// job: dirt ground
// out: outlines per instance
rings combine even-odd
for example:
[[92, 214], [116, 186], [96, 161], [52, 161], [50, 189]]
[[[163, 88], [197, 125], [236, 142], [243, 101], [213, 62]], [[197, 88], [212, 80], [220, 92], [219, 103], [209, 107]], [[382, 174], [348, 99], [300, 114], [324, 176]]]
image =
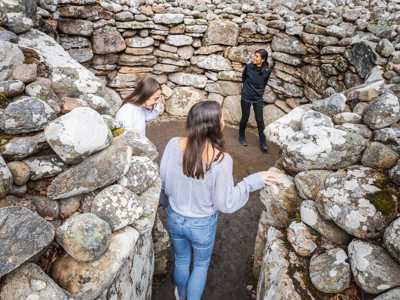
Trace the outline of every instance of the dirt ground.
[[[258, 193], [253, 193], [245, 207], [233, 214], [220, 214], [214, 251], [208, 275], [207, 285], [203, 296], [203, 300], [240, 300], [251, 299], [251, 287], [255, 288], [256, 283], [251, 274], [252, 257], [258, 222], [262, 209], [262, 205], [258, 198]], [[227, 127], [224, 131], [227, 152], [232, 155], [234, 162], [234, 174], [235, 182], [254, 172], [265, 170], [274, 164], [278, 157], [278, 148], [270, 144], [268, 154], [260, 152], [258, 145], [258, 137], [253, 133], [247, 132], [248, 147], [244, 147], [237, 142], [237, 129]], [[170, 138], [184, 135], [184, 121], [169, 121], [151, 124], [146, 129], [148, 138], [156, 145], [161, 155], [166, 144]], [[168, 277], [155, 280], [153, 287], [153, 300], [174, 300], [172, 278], [169, 273]]]

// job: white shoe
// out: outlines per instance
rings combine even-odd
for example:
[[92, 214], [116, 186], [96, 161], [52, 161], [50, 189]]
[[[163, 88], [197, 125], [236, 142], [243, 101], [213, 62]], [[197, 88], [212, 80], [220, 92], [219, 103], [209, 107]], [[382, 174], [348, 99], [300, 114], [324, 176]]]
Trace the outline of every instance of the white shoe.
[[174, 292], [175, 298], [176, 300], [180, 300], [177, 287], [175, 286]]

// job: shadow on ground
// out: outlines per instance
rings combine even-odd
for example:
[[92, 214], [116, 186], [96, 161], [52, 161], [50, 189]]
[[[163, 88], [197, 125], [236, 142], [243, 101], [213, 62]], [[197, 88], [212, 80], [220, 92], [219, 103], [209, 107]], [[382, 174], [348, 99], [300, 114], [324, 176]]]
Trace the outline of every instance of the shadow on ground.
[[[251, 299], [251, 293], [247, 287], [252, 284], [254, 288], [256, 283], [252, 277], [251, 272], [252, 257], [258, 222], [262, 209], [262, 205], [258, 199], [258, 193], [253, 193], [245, 207], [233, 214], [220, 214], [216, 241], [205, 292], [203, 296], [203, 300], [238, 300]], [[258, 147], [258, 137], [252, 133], [247, 133], [248, 147], [241, 146], [237, 141], [237, 129], [231, 128], [225, 128], [224, 133], [227, 151], [233, 157], [235, 182], [247, 175], [257, 171], [265, 170], [274, 164], [278, 157], [278, 148], [270, 144], [268, 154], [262, 153]], [[184, 121], [169, 121], [151, 124], [147, 129], [147, 136], [157, 147], [161, 155], [168, 140], [174, 136], [184, 136]], [[174, 300], [172, 279], [170, 273], [166, 278], [158, 279], [154, 282], [152, 300]]]

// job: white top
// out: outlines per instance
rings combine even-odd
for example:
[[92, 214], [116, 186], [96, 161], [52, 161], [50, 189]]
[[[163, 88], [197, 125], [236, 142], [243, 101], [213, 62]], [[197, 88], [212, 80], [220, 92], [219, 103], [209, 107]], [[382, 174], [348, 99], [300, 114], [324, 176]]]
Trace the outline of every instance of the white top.
[[162, 104], [159, 102], [155, 105], [153, 110], [149, 110], [143, 107], [137, 106], [133, 104], [129, 103], [124, 104], [118, 111], [115, 118], [122, 128], [126, 130], [134, 131], [140, 134], [141, 137], [145, 137], [145, 130], [146, 122], [150, 121], [158, 117], [163, 109]]

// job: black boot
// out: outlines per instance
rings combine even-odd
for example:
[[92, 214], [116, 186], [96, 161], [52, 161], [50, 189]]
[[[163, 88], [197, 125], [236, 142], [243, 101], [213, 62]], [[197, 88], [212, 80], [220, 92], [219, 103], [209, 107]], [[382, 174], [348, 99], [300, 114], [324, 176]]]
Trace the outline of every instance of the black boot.
[[266, 143], [266, 139], [264, 133], [260, 133], [259, 135], [260, 147], [261, 151], [265, 153], [268, 151], [268, 147]]
[[244, 146], [248, 146], [245, 136], [245, 129], [240, 126], [239, 131], [239, 143]]

